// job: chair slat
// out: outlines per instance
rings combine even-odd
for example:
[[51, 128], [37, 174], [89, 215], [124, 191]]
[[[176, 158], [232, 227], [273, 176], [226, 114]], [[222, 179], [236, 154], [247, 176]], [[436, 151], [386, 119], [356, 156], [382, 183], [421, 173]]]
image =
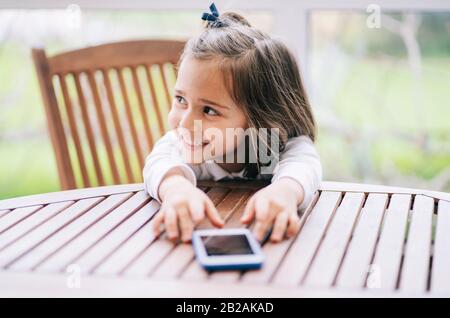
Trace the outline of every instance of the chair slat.
[[76, 73], [72, 76], [74, 76], [75, 85], [82, 117], [83, 126], [86, 133], [87, 138], [90, 152], [92, 158], [97, 180], [99, 186], [105, 185], [105, 182], [97, 153], [96, 143], [94, 135], [92, 126], [89, 117], [86, 98], [82, 88], [80, 77], [80, 73]]
[[72, 103], [71, 99], [69, 95], [67, 86], [66, 81], [66, 76], [59, 74], [57, 77], [60, 85], [64, 101], [65, 109], [68, 119], [71, 136], [73, 140], [77, 156], [79, 166], [81, 173], [84, 188], [85, 187], [89, 187], [91, 186], [85, 161], [85, 158], [78, 131]]
[[393, 194], [391, 198], [389, 206], [386, 213], [379, 241], [376, 251], [371, 273], [372, 279], [369, 276], [367, 284], [369, 288], [376, 288], [382, 290], [393, 290], [396, 288], [399, 275], [408, 218], [408, 214], [411, 200], [411, 195], [401, 194]]
[[153, 142], [154, 142], [149, 123], [149, 116], [146, 109], [142, 92], [137, 74], [137, 72], [136, 68], [132, 67], [131, 69], [132, 79], [134, 87], [138, 101], [139, 111], [140, 109], [140, 114], [144, 129], [144, 131], [146, 138], [146, 143], [149, 147], [145, 150], [148, 151], [153, 148]]
[[375, 247], [377, 241], [388, 200], [388, 194], [369, 194], [362, 211], [354, 232], [346, 255], [343, 264], [336, 282], [336, 286], [347, 288], [363, 288], [365, 284], [367, 276], [371, 269], [370, 267]]
[[1, 234], [0, 235], [0, 251], [2, 250], [31, 231], [56, 215], [63, 210], [67, 208], [75, 202], [73, 201], [65, 201], [48, 205], [43, 208], [37, 213], [33, 214]]
[[450, 245], [450, 202], [441, 199], [438, 204], [438, 210], [433, 259], [433, 263], [431, 279], [431, 291], [438, 293], [450, 293], [450, 251], [449, 253]]
[[39, 245], [30, 252], [26, 254], [10, 266], [10, 269], [15, 270], [32, 270], [40, 264], [52, 254], [56, 252], [69, 242], [106, 215], [120, 204], [131, 196], [131, 193], [124, 193], [122, 194], [112, 195], [92, 208], [89, 212], [82, 215]]
[[43, 96], [44, 105], [50, 137], [53, 145], [61, 186], [63, 190], [75, 188], [76, 186], [75, 178], [69, 154], [69, 150], [63, 125], [61, 119], [61, 114], [59, 110], [52, 80], [52, 75], [48, 66], [49, 62], [44, 50], [40, 49], [33, 49], [32, 54], [39, 82], [42, 98]]
[[100, 97], [98, 90], [97, 84], [95, 80], [94, 73], [93, 71], [88, 71], [87, 74], [88, 81], [92, 95], [98, 121], [100, 127], [100, 131], [102, 136], [104, 145], [106, 149], [108, 159], [114, 183], [119, 184], [120, 180], [115, 159], [115, 157], [111, 142], [111, 138], [108, 131], [105, 117]]
[[155, 88], [154, 85], [154, 81], [150, 71], [149, 66], [145, 66], [145, 68], [147, 79], [149, 85], [150, 93], [152, 101], [153, 108], [156, 114], [156, 116], [158, 123], [160, 136], [164, 136], [164, 120], [162, 117], [160, 104], [158, 101]]
[[158, 65], [162, 80], [164, 91], [167, 101], [167, 105], [169, 109], [171, 109], [170, 108], [172, 101], [171, 93], [170, 93], [168, 84], [165, 72], [164, 73], [164, 68], [162, 64], [160, 64]]
[[[270, 255], [270, 257], [266, 257], [263, 267], [259, 270], [255, 271], [249, 271], [245, 272], [241, 279], [242, 283], [259, 283], [261, 284], [268, 283], [272, 277], [285, 256], [296, 237], [292, 237], [294, 238], [285, 239], [281, 242], [273, 243], [269, 241], [264, 244], [262, 250], [265, 255]], [[319, 192], [317, 191], [314, 196], [310, 204], [301, 217], [301, 226], [300, 231], [304, 225], [306, 220], [310, 214], [316, 204], [319, 197]]]
[[94, 272], [97, 267], [130, 237], [150, 220], [158, 210], [159, 206], [158, 202], [156, 200], [152, 200], [138, 210], [130, 215], [125, 221], [118, 226], [104, 238], [98, 242], [78, 259], [76, 262], [80, 267], [83, 273]]
[[13, 262], [33, 249], [48, 238], [86, 212], [91, 208], [105, 198], [102, 197], [93, 198], [80, 200], [75, 203], [40, 226], [27, 233], [26, 235], [4, 249], [0, 253], [0, 267], [9, 267]]
[[292, 245], [280, 266], [274, 276], [272, 280], [274, 284], [291, 285], [298, 285], [302, 279], [308, 268], [324, 235], [334, 213], [337, 208], [341, 198], [341, 192], [332, 192], [322, 191], [317, 203], [307, 220], [301, 231]]
[[35, 268], [36, 271], [54, 272], [63, 271], [71, 262], [75, 261], [99, 241], [125, 220], [134, 212], [144, 205], [150, 199], [143, 191], [139, 191], [104, 217], [90, 227], [54, 254], [53, 254]]
[[432, 220], [434, 205], [434, 201], [432, 198], [420, 195], [416, 195], [414, 201], [414, 205], [409, 228], [407, 242], [400, 280], [399, 288], [404, 291], [421, 293], [427, 291], [428, 280], [430, 265], [432, 233]]
[[123, 99], [124, 103], [126, 116], [130, 130], [131, 135], [136, 154], [141, 170], [144, 166], [144, 155], [139, 142], [136, 126], [131, 109], [130, 101], [129, 99], [129, 95], [127, 91], [123, 75], [122, 70], [117, 68], [116, 70], [118, 78], [119, 84]]
[[132, 170], [129, 159], [128, 151], [126, 145], [123, 133], [123, 128], [122, 128], [117, 110], [116, 102], [115, 102], [110, 80], [107, 70], [102, 69], [102, 71], [106, 92], [110, 109], [112, 116], [115, 129], [115, 132], [117, 136], [122, 156], [128, 183], [136, 182], [133, 177]]
[[[20, 208], [15, 209], [8, 213], [4, 215], [5, 216], [0, 219], [0, 234], [4, 232], [37, 211], [42, 208], [42, 205], [38, 205], [36, 206], [32, 206]], [[10, 210], [5, 210], [8, 211]]]
[[184, 41], [166, 40], [136, 40], [132, 41], [127, 41], [103, 44], [96, 46], [92, 46], [68, 52], [64, 52], [52, 57], [49, 62], [48, 68], [52, 74], [61, 72], [82, 71], [89, 69], [101, 68], [105, 69], [127, 65], [158, 64], [167, 62], [176, 63], [183, 48], [185, 43]]
[[[47, 58], [44, 49], [33, 49], [33, 58], [36, 68], [45, 108], [48, 126], [56, 158], [61, 185], [64, 190], [88, 186], [137, 182], [141, 182], [145, 156], [150, 153], [158, 137], [162, 136], [167, 128], [165, 100], [170, 104], [169, 85], [162, 66], [167, 65], [173, 66], [178, 60], [184, 46], [185, 41], [163, 40], [143, 40], [109, 43], [60, 53]], [[72, 95], [71, 87], [64, 77], [74, 75], [77, 95], [81, 112], [82, 124], [77, 123], [78, 108]], [[112, 69], [117, 72], [120, 90], [114, 90], [110, 75]], [[143, 66], [146, 74], [139, 78], [136, 72]], [[61, 87], [63, 98], [57, 98], [54, 91]], [[125, 113], [122, 119], [122, 106], [117, 99], [123, 97]], [[131, 76], [125, 80], [121, 72], [131, 70]], [[161, 71], [161, 81], [157, 73], [150, 73], [149, 68]], [[70, 136], [66, 136], [64, 129], [67, 125], [70, 129]], [[126, 144], [130, 133], [133, 145]], [[74, 152], [67, 144], [73, 140]], [[104, 148], [106, 152], [106, 162], [102, 162]], [[56, 75], [61, 85], [51, 79]], [[116, 152], [120, 152], [119, 158], [115, 158]], [[150, 91], [147, 98], [147, 84]], [[89, 148], [84, 144], [87, 138]], [[97, 75], [102, 74], [102, 80]], [[95, 170], [91, 169], [92, 163]]]
[[315, 258], [312, 262], [311, 267], [305, 279], [304, 285], [319, 287], [331, 287], [337, 274], [354, 228], [364, 200], [364, 193], [346, 193], [341, 204], [338, 208], [328, 229], [325, 237], [322, 242]]

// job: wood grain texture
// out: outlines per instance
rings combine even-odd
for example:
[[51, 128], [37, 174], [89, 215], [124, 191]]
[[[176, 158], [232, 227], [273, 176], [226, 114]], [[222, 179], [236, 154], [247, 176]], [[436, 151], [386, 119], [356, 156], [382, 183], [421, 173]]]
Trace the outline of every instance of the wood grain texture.
[[[76, 265], [81, 270], [83, 289], [90, 286], [82, 295], [133, 295], [163, 295], [172, 296], [213, 295], [254, 296], [259, 294], [273, 296], [325, 295], [336, 296], [353, 295], [359, 297], [405, 297], [450, 296], [450, 259], [448, 249], [450, 245], [450, 205], [448, 201], [422, 194], [355, 191], [357, 187], [350, 187], [350, 191], [317, 191], [311, 203], [301, 216], [301, 227], [297, 236], [278, 243], [265, 242], [262, 247], [267, 259], [262, 269], [253, 271], [230, 271], [209, 273], [198, 265], [191, 244], [171, 243], [164, 232], [157, 238], [153, 233], [153, 218], [161, 206], [145, 193], [141, 183], [66, 191], [6, 200], [6, 204], [0, 213], [0, 274], [2, 286], [0, 294], [31, 294], [39, 289], [43, 293], [66, 295], [71, 292], [66, 286], [68, 265]], [[209, 196], [226, 222], [226, 227], [243, 227], [239, 220], [248, 198], [267, 183], [257, 181], [209, 182], [199, 181], [198, 186]], [[211, 228], [211, 224], [205, 220], [196, 228]], [[107, 291], [102, 284], [110, 284]]]
[[393, 290], [397, 288], [397, 284], [401, 268], [402, 255], [406, 236], [406, 231], [408, 219], [408, 215], [412, 197], [405, 194], [394, 194], [391, 198], [389, 206], [387, 210], [375, 256], [372, 267], [373, 271], [367, 282], [368, 288], [374, 288], [388, 290]]
[[340, 272], [337, 279], [336, 284], [338, 287], [342, 287], [356, 289], [362, 289], [365, 284], [367, 276], [371, 269], [370, 267], [375, 248], [379, 235], [383, 218], [388, 202], [388, 194], [370, 193], [361, 212], [359, 220], [357, 224], [350, 243]]
[[299, 284], [303, 280], [311, 262], [312, 262], [335, 212], [341, 199], [342, 194], [339, 192], [326, 192], [322, 191], [317, 203], [297, 237], [295, 241], [289, 249], [273, 279], [273, 283], [282, 285], [295, 286]]
[[431, 290], [436, 293], [445, 293], [450, 296], [450, 202], [440, 200], [438, 206], [438, 207], [435, 242], [434, 247], [433, 264], [431, 276]]
[[432, 219], [434, 207], [434, 202], [431, 198], [419, 195], [415, 195], [414, 204], [410, 222], [403, 264], [399, 284], [399, 289], [412, 292], [425, 292], [428, 287], [428, 281], [430, 265], [432, 238]]

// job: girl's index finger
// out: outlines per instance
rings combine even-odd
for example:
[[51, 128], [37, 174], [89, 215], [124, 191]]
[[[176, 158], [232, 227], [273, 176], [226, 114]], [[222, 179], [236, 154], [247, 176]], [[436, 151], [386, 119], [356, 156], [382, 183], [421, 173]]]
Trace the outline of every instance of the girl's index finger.
[[255, 215], [255, 208], [254, 204], [255, 200], [255, 195], [253, 195], [247, 203], [240, 221], [245, 224], [249, 223], [254, 217]]
[[219, 227], [223, 227], [225, 223], [224, 222], [216, 208], [213, 203], [208, 197], [204, 202], [205, 202], [206, 213], [209, 219], [214, 226]]

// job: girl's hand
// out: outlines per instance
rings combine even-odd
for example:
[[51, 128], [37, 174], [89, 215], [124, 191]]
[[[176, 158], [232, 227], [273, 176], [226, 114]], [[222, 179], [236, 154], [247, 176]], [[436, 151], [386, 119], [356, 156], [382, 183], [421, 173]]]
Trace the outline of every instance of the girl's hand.
[[259, 242], [263, 239], [265, 234], [273, 223], [273, 228], [270, 240], [273, 242], [278, 242], [282, 240], [286, 234], [288, 238], [294, 236], [300, 230], [300, 219], [297, 211], [299, 205], [303, 200], [304, 194], [302, 186], [294, 180], [289, 178], [280, 178], [273, 183], [255, 193], [250, 199], [246, 206], [240, 222], [248, 224], [256, 217], [256, 222], [254, 228], [254, 233]]
[[214, 226], [219, 227], [223, 227], [224, 223], [210, 198], [202, 191], [194, 186], [190, 181], [179, 175], [173, 175], [166, 179], [161, 183], [160, 188], [164, 186], [164, 191], [159, 190], [162, 203], [160, 209], [154, 219], [154, 231], [157, 236], [161, 233], [161, 225], [164, 223], [168, 237], [175, 242], [180, 238], [184, 242], [190, 242], [194, 227], [204, 219], [206, 215]]

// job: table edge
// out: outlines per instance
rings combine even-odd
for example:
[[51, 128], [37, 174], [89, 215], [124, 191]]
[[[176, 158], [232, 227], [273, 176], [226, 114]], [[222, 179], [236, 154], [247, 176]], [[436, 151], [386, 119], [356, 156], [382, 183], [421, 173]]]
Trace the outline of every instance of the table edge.
[[[126, 184], [87, 188], [45, 193], [0, 200], [0, 210], [4, 210], [13, 209], [21, 207], [75, 200], [131, 192], [144, 191], [144, 183], [134, 183], [132, 184]], [[358, 192], [383, 193], [398, 193], [429, 196], [435, 199], [450, 201], [450, 193], [421, 189], [408, 188], [382, 185], [354, 183], [327, 181], [323, 181], [318, 190], [325, 191]], [[198, 186], [210, 187], [215, 186], [251, 188], [271, 183], [270, 182], [257, 180], [249, 183], [243, 183], [235, 180], [221, 181], [199, 180]]]

